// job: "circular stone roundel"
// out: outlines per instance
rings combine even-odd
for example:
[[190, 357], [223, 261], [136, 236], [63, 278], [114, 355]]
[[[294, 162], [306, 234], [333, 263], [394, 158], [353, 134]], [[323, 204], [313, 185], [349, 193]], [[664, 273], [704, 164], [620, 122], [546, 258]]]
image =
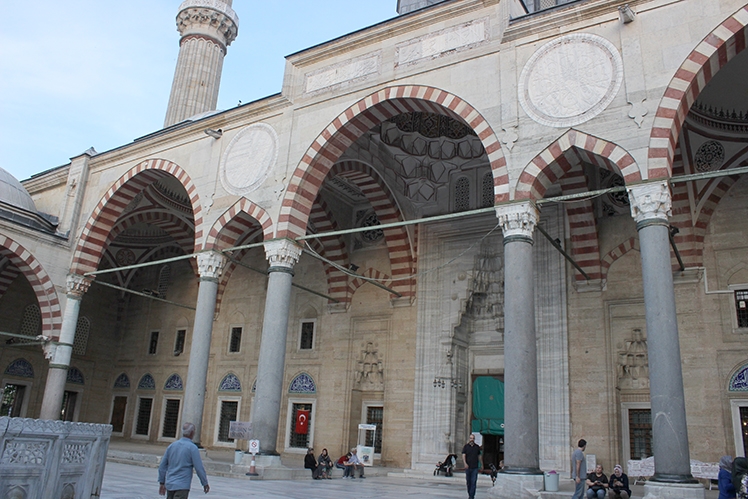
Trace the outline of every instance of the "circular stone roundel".
[[223, 155], [220, 171], [220, 179], [222, 184], [227, 191], [236, 195], [243, 195], [256, 189], [266, 178], [270, 170], [276, 162], [278, 137], [274, 129], [269, 125], [262, 123], [258, 123], [249, 126], [240, 131], [232, 140]]
[[611, 102], [619, 90], [623, 77], [623, 64], [619, 52], [611, 42], [599, 36], [586, 33], [578, 33], [564, 36], [545, 44], [532, 55], [521, 72], [519, 86], [519, 99], [523, 108], [532, 119], [541, 124], [556, 127], [569, 127], [585, 122], [602, 112]]

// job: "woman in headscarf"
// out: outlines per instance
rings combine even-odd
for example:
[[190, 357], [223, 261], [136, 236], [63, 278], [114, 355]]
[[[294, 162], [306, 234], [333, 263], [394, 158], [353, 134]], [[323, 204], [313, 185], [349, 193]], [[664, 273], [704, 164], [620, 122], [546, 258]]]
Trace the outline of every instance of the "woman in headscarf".
[[732, 469], [732, 485], [733, 483], [735, 497], [748, 497], [748, 493], [743, 486], [743, 482], [748, 472], [748, 459], [745, 457], [737, 457], [733, 460]]
[[617, 499], [629, 499], [631, 496], [631, 491], [629, 487], [629, 477], [624, 473], [621, 464], [615, 464], [614, 471], [610, 478], [609, 483], [610, 497]]
[[732, 481], [732, 468], [733, 460], [732, 456], [726, 455], [721, 457], [719, 464], [718, 482], [719, 498], [717, 499], [732, 499], [736, 498], [736, 491]]

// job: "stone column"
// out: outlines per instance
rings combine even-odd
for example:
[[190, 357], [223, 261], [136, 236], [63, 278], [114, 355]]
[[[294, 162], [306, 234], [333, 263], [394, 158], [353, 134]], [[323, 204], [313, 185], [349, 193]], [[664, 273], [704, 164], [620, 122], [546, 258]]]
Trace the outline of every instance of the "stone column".
[[91, 284], [91, 279], [77, 274], [68, 274], [66, 284], [67, 299], [58, 342], [50, 344], [45, 350], [45, 355], [50, 361], [40, 414], [40, 419], [55, 420], [59, 419], [67, 376], [77, 325], [81, 301], [83, 296]]
[[633, 186], [628, 189], [632, 215], [636, 221], [641, 253], [647, 334], [653, 441], [652, 445], [655, 462], [655, 474], [651, 481], [675, 484], [697, 483], [690, 474], [690, 463], [681, 362], [670, 251], [668, 218], [671, 207], [671, 194], [666, 181]]
[[181, 4], [176, 20], [177, 28], [181, 35], [180, 48], [165, 120], [164, 127], [171, 126], [195, 115], [216, 109], [223, 62], [228, 46], [238, 35], [238, 17], [231, 7], [231, 0], [186, 0]]
[[301, 253], [301, 247], [289, 240], [276, 240], [265, 243], [266, 256], [269, 262], [267, 292], [259, 357], [256, 392], [252, 421], [254, 438], [259, 439], [261, 453], [267, 455], [278, 455], [276, 448], [279, 424], [280, 406], [283, 393], [283, 384], [288, 323], [293, 272], [293, 266], [297, 263]]
[[537, 207], [532, 201], [516, 204], [496, 207], [496, 212], [504, 235], [504, 277], [505, 283], [504, 300], [505, 415], [504, 456], [505, 468], [496, 483], [497, 489], [491, 496], [519, 498], [528, 497], [527, 490], [542, 490], [543, 479], [539, 464], [537, 366], [533, 274], [533, 233], [539, 218]]
[[197, 254], [197, 263], [200, 276], [199, 286], [189, 359], [189, 363], [184, 395], [184, 405], [182, 413], [182, 422], [190, 422], [194, 423], [196, 430], [193, 441], [200, 446], [201, 440], [201, 433], [212, 332], [219, 281], [226, 259], [223, 255], [217, 252], [209, 252]]

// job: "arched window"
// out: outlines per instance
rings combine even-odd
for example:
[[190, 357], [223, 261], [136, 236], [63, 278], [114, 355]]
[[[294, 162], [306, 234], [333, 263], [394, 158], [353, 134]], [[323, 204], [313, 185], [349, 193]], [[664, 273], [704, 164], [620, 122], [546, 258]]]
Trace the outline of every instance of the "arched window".
[[728, 390], [732, 392], [744, 392], [748, 391], [748, 364], [743, 366], [731, 377]]
[[155, 381], [153, 377], [150, 373], [145, 373], [141, 378], [138, 384], [138, 389], [149, 390], [155, 390]]
[[19, 377], [30, 378], [34, 378], [34, 373], [32, 365], [26, 360], [22, 358], [19, 358], [10, 363], [3, 374]]
[[85, 355], [86, 351], [90, 328], [90, 320], [86, 317], [83, 316], [78, 318], [76, 329], [73, 350], [73, 354], [78, 355]]
[[69, 367], [67, 374], [67, 378], [66, 382], [71, 384], [84, 385], [84, 377], [82, 372], [78, 368], [74, 367]]
[[[20, 326], [18, 333], [25, 336], [35, 337], [41, 333], [41, 313], [39, 307], [35, 304], [27, 306], [24, 310]], [[19, 343], [17, 342], [24, 343], [28, 341], [22, 340], [17, 339], [13, 342]]]
[[130, 382], [129, 378], [126, 373], [121, 373], [117, 378], [114, 383], [114, 388], [117, 389], [125, 389], [130, 388]]
[[466, 177], [459, 177], [454, 184], [454, 211], [464, 211], [470, 209], [470, 180]]
[[481, 203], [481, 207], [489, 207], [494, 205], [494, 193], [493, 176], [492, 172], [487, 172], [483, 177], [482, 182]]
[[157, 289], [158, 294], [160, 298], [165, 299], [167, 294], [168, 288], [170, 282], [171, 270], [171, 265], [165, 264], [160, 268]]

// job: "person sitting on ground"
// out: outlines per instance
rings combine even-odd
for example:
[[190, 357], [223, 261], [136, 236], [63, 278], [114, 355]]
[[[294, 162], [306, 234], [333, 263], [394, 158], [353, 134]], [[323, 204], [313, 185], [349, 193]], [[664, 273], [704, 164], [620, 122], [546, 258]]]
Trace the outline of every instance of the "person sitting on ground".
[[355, 479], [355, 470], [358, 469], [360, 470], [359, 478], [364, 479], [364, 465], [359, 459], [357, 455], [357, 449], [352, 447], [350, 455], [348, 459], [344, 464], [346, 465], [349, 477], [350, 479]]
[[347, 453], [343, 455], [336, 461], [335, 466], [337, 468], [342, 469], [344, 473], [343, 478], [347, 478], [348, 476], [348, 468], [345, 464], [348, 460], [349, 459], [351, 454]]
[[733, 485], [736, 491], [736, 498], [742, 499], [748, 496], [748, 458], [744, 457], [737, 457], [733, 460], [732, 471], [732, 479]]
[[316, 476], [317, 462], [314, 456], [313, 448], [309, 448], [305, 456], [304, 461], [304, 469], [310, 469], [313, 478], [315, 479], [319, 478]]
[[330, 473], [333, 466], [332, 462], [329, 456], [326, 447], [322, 452], [318, 458], [318, 465], [315, 471], [317, 478], [322, 478], [331, 479]]
[[629, 481], [628, 476], [624, 473], [621, 464], [616, 464], [614, 468], [614, 472], [611, 476], [609, 481], [610, 497], [616, 499], [629, 499], [631, 496], [631, 491], [629, 487]]
[[608, 477], [603, 472], [603, 467], [601, 464], [597, 464], [594, 472], [588, 474], [586, 482], [587, 486], [589, 487], [586, 494], [588, 499], [604, 499], [607, 492], [608, 484]]

